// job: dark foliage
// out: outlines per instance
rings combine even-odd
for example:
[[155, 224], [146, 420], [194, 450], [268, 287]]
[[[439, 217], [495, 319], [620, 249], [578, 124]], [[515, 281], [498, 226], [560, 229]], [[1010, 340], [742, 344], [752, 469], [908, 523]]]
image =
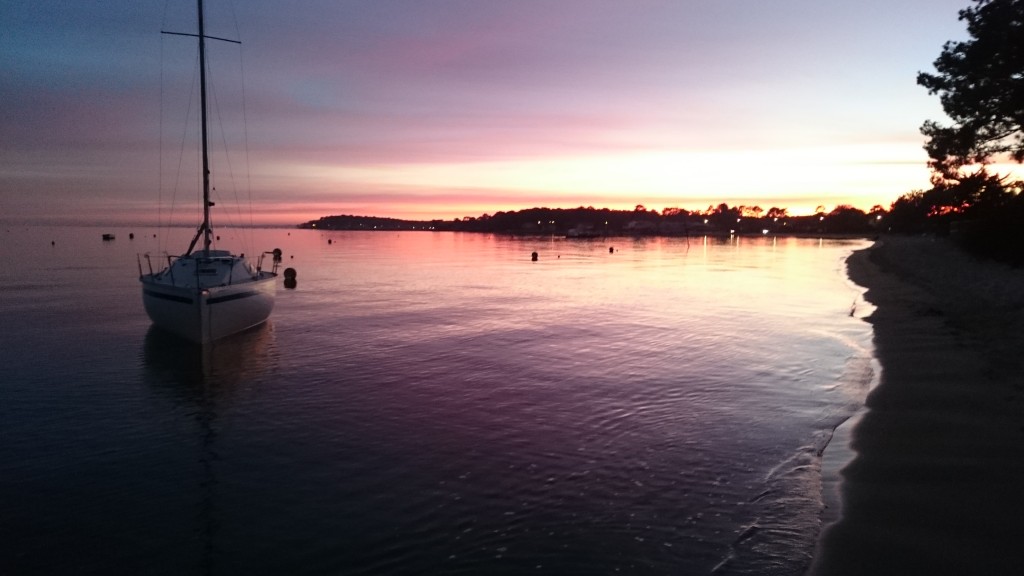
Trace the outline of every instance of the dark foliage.
[[[953, 122], [949, 127], [930, 120], [920, 130], [929, 139], [926, 145], [934, 175], [932, 189], [906, 194], [893, 204], [888, 221], [893, 230], [908, 232], [929, 232], [954, 235], [970, 250], [980, 255], [1024, 265], [1024, 205], [1021, 182], [989, 173], [985, 166], [996, 159], [1011, 158], [1019, 163], [1024, 161], [1024, 0], [973, 0], [974, 5], [960, 11], [960, 20], [966, 22], [970, 39], [963, 42], [947, 42], [935, 64], [936, 74], [919, 73], [917, 82], [939, 96], [943, 109]], [[972, 171], [968, 167], [978, 165], [983, 169]]]
[[1024, 236], [1020, 228], [1020, 222], [1024, 221], [1024, 205], [1018, 201], [1011, 208], [984, 221], [967, 222], [956, 231], [961, 243], [966, 249], [979, 256], [998, 260], [1016, 266], [1024, 266]]
[[824, 218], [830, 231], [846, 233], [860, 233], [868, 231], [870, 222], [868, 216], [864, 211], [848, 205], [839, 205]]
[[850, 206], [839, 206], [830, 213], [811, 216], [789, 216], [786, 209], [773, 207], [765, 213], [759, 206], [731, 207], [725, 203], [700, 211], [691, 211], [679, 208], [667, 208], [660, 213], [640, 205], [633, 210], [613, 210], [606, 208], [580, 207], [572, 209], [550, 208], [534, 208], [446, 220], [416, 221], [346, 215], [325, 217], [302, 224], [301, 228], [328, 230], [432, 230], [534, 235], [561, 235], [581, 237], [661, 235], [798, 234], [843, 234], [866, 235], [873, 232], [877, 213], [868, 214]]
[[955, 179], [937, 179], [933, 187], [926, 191], [915, 191], [904, 195], [894, 202], [886, 220], [891, 231], [907, 233], [931, 233], [956, 236], [966, 248], [979, 255], [1017, 264], [1024, 264], [1024, 204], [1024, 183], [981, 171]]
[[920, 131], [930, 139], [925, 147], [931, 159], [930, 165], [944, 176], [954, 175], [962, 166], [983, 163], [998, 155], [1008, 154], [1018, 162], [1024, 161], [1024, 11], [1024, 0], [974, 0], [975, 5], [960, 11], [960, 19], [966, 22], [970, 39], [964, 42], [946, 42], [938, 59], [934, 63], [936, 74], [920, 73], [916, 81], [931, 93], [939, 95], [944, 111], [954, 121], [950, 127], [934, 121], [927, 121]]

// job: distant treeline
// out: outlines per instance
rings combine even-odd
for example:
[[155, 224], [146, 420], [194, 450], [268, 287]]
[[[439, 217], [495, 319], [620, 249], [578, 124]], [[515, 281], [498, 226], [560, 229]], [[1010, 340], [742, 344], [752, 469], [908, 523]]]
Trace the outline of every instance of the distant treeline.
[[633, 210], [616, 210], [581, 207], [573, 209], [536, 208], [450, 220], [414, 221], [355, 216], [328, 216], [299, 227], [332, 230], [435, 230], [578, 236], [724, 234], [871, 234], [877, 231], [950, 235], [977, 254], [1024, 266], [1024, 182], [988, 173], [987, 165], [995, 160], [1024, 162], [1024, 128], [1021, 111], [1024, 100], [1024, 36], [1019, 31], [1024, 12], [1024, 0], [974, 0], [974, 5], [960, 11], [959, 18], [967, 24], [968, 40], [946, 42], [934, 64], [936, 73], [919, 73], [916, 82], [938, 97], [948, 118], [956, 120], [951, 124], [927, 120], [921, 128], [933, 173], [931, 190], [905, 193], [887, 210], [878, 205], [866, 212], [844, 204], [827, 213], [822, 207], [812, 216], [789, 216], [786, 209], [720, 205], [697, 212], [672, 207], [658, 212], [639, 205]]
[[422, 230], [478, 232], [531, 235], [536, 234], [582, 237], [636, 235], [819, 234], [873, 234], [882, 224], [886, 211], [878, 205], [869, 213], [845, 204], [826, 213], [822, 207], [817, 214], [806, 216], [791, 216], [786, 209], [773, 207], [766, 211], [757, 206], [731, 207], [724, 203], [706, 210], [690, 211], [679, 208], [666, 208], [660, 212], [637, 205], [634, 210], [614, 210], [606, 208], [582, 207], [569, 209], [555, 208], [534, 208], [446, 220], [417, 221], [365, 216], [344, 215], [328, 216], [301, 224], [300, 228], [330, 230]]

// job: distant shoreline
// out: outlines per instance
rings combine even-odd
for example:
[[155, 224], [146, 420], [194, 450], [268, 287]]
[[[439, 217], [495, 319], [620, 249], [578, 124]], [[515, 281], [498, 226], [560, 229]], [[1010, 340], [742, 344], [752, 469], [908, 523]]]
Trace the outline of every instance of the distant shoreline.
[[[494, 232], [482, 231], [436, 230], [338, 230], [300, 228], [327, 233], [335, 232], [376, 233], [401, 232], [428, 233], [447, 232], [457, 233], [498, 235], [526, 239], [532, 239], [539, 238], [548, 239], [552, 237], [581, 242], [597, 242], [605, 239], [640, 238], [712, 238], [727, 239], [731, 237], [744, 238], [760, 238], [765, 237], [811, 239], [852, 240], [875, 240], [878, 235], [874, 233], [820, 233], [802, 232], [756, 233], [752, 232], [736, 233], [695, 232], [688, 234], [669, 234], [655, 233], [635, 234], [623, 233], [589, 237], [571, 237], [557, 234]], [[277, 229], [281, 227], [262, 227]]]
[[[874, 239], [878, 237], [878, 232], [843, 233], [839, 232], [802, 232], [787, 230], [766, 233], [753, 231], [745, 232], [724, 232], [712, 230], [691, 231], [687, 234], [679, 233], [645, 232], [620, 232], [613, 234], [573, 238], [566, 235], [550, 232], [511, 232], [505, 231], [430, 229], [426, 228], [399, 228], [375, 229], [371, 228], [349, 229], [325, 229], [289, 224], [269, 224], [252, 226], [217, 226], [215, 230], [255, 229], [278, 230], [311, 230], [325, 233], [338, 232], [355, 232], [376, 233], [399, 232], [448, 232], [501, 235], [525, 239], [554, 237], [583, 242], [625, 238], [719, 238], [726, 239], [730, 237], [747, 238], [761, 237], [852, 240], [859, 239]], [[167, 228], [171, 229], [194, 230], [195, 226], [188, 224], [160, 225], [153, 223], [132, 224], [128, 223], [105, 224], [101, 223], [21, 223], [2, 227], [4, 232], [9, 233], [22, 227], [43, 228], [54, 228], [81, 227], [119, 234], [138, 233], [142, 231]]]
[[657, 235], [659, 236], [806, 235], [835, 234], [869, 236], [877, 233], [882, 224], [881, 213], [869, 214], [848, 206], [840, 206], [831, 212], [804, 216], [789, 216], [785, 210], [773, 208], [766, 213], [758, 207], [729, 207], [723, 203], [718, 208], [694, 212], [678, 209], [667, 209], [661, 213], [646, 210], [641, 206], [631, 211], [579, 207], [574, 209], [536, 208], [445, 220], [416, 221], [367, 216], [345, 215], [327, 216], [300, 224], [297, 228], [324, 230], [445, 231], [486, 232], [498, 234], [560, 236], [580, 238]]

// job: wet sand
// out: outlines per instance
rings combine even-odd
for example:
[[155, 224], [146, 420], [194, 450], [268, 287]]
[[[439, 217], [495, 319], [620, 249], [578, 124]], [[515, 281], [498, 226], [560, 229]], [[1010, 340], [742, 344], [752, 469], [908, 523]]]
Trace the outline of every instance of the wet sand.
[[881, 375], [849, 437], [854, 457], [840, 472], [841, 519], [824, 530], [809, 574], [817, 576], [907, 574], [1024, 574], [1024, 271], [973, 259], [944, 239], [885, 237], [872, 247], [854, 254], [847, 262], [850, 279], [869, 289], [864, 297], [877, 307], [870, 317]]

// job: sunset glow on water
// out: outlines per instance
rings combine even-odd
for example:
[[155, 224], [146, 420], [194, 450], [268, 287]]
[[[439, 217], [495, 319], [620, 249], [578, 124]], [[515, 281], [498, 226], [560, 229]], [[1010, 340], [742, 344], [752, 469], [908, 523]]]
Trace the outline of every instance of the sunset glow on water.
[[[7, 568], [23, 574], [162, 567], [177, 573], [312, 573], [437, 574], [547, 572], [710, 573], [717, 566], [737, 574], [802, 574], [817, 537], [823, 505], [819, 454], [836, 426], [859, 406], [871, 380], [869, 326], [849, 312], [861, 294], [843, 275], [843, 258], [864, 242], [773, 238], [620, 238], [587, 241], [474, 234], [256, 230], [251, 245], [284, 250], [285, 264], [299, 271], [295, 290], [281, 289], [269, 324], [201, 352], [152, 330], [141, 307], [135, 254], [187, 242], [190, 230], [119, 229], [30, 227], [5, 231], [2, 314], [17, 331], [5, 330], [0, 487], [9, 497], [8, 520], [24, 528], [5, 541]], [[237, 247], [244, 237], [221, 228], [222, 242]]]

